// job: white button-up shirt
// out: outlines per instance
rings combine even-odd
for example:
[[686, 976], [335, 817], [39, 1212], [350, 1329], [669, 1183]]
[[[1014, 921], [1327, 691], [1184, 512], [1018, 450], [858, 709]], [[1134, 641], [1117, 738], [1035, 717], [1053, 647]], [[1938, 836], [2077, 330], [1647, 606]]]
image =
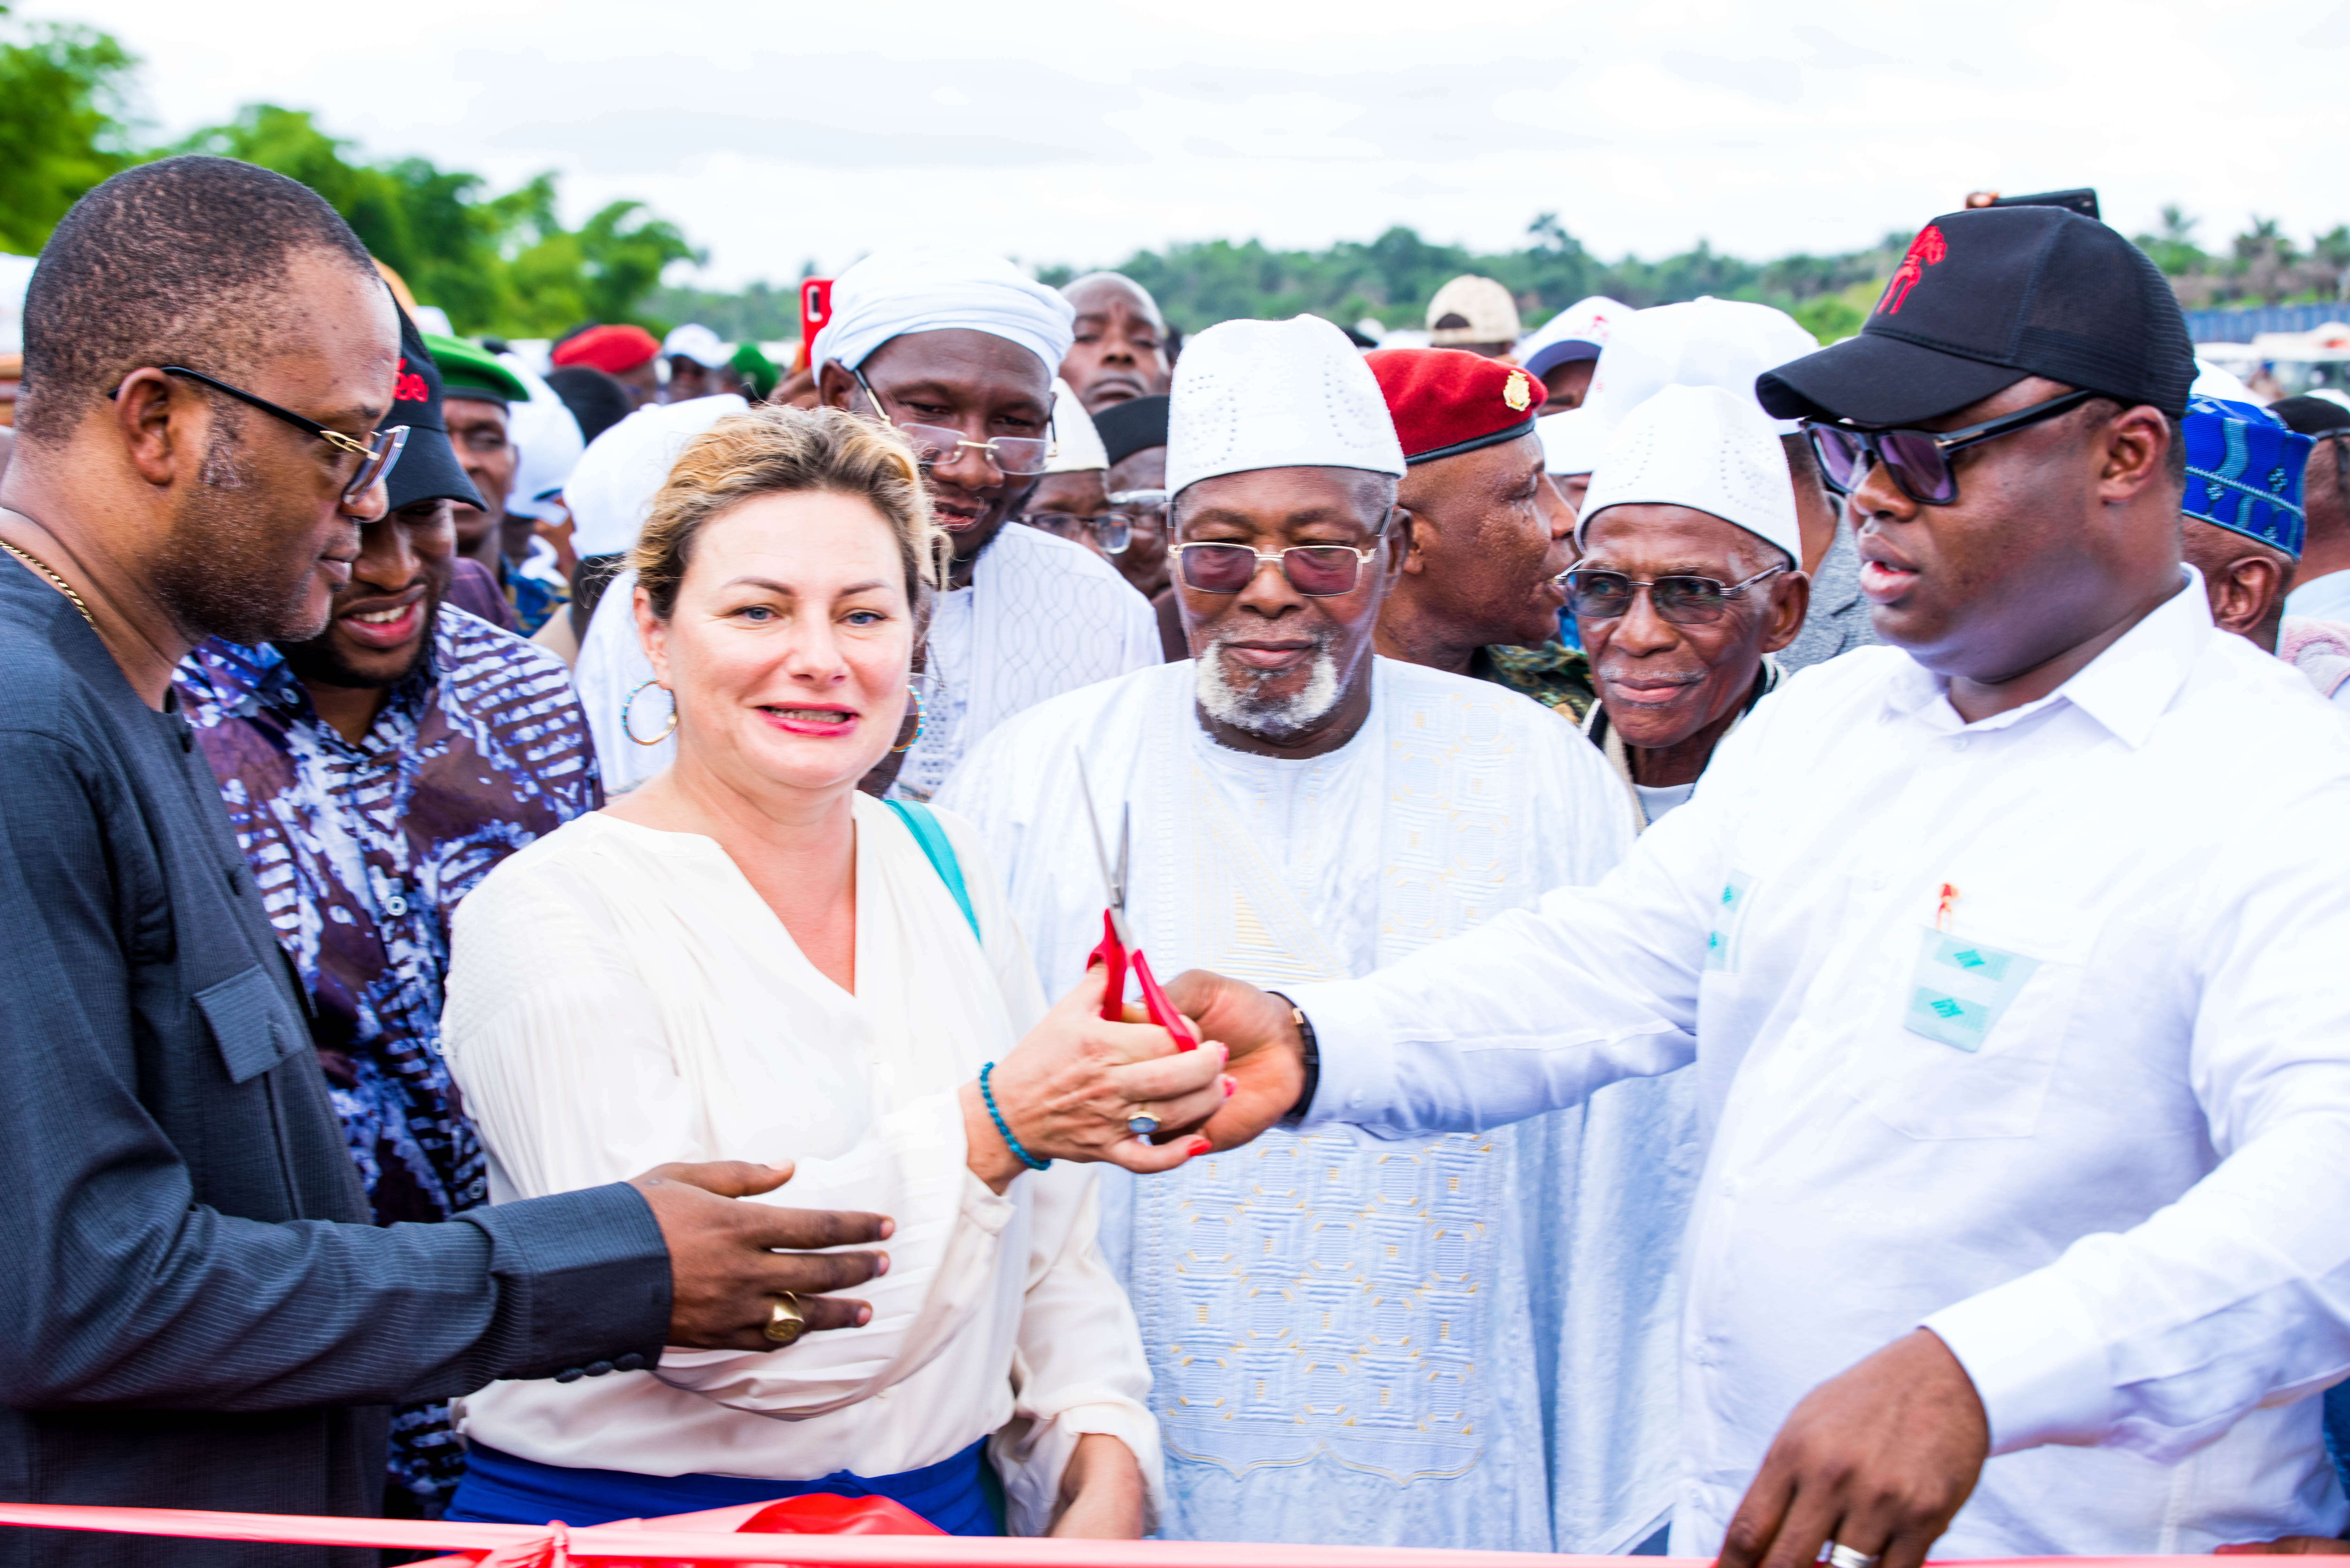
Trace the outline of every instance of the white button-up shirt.
[[1804, 672], [1764, 702], [1717, 754], [1692, 802], [1648, 832], [1620, 870], [1361, 980], [1296, 990], [1323, 1050], [1315, 1116], [1418, 1130], [1492, 1126], [1568, 1103], [1613, 1079], [1698, 1063], [1709, 1148], [1687, 1243], [1682, 1490], [1673, 1550], [1711, 1553], [1778, 1427], [1807, 1390], [1922, 1323], [1950, 1345], [1985, 1403], [1995, 1455], [1937, 1554], [2206, 1552], [2220, 1542], [2340, 1529], [2346, 1505], [2321, 1444], [2319, 1390], [2350, 1374], [2350, 735], [2296, 672], [2213, 625], [2193, 574], [2185, 587], [2047, 699], [1970, 725], [1948, 703], [1941, 682], [1894, 649], [1862, 649]]

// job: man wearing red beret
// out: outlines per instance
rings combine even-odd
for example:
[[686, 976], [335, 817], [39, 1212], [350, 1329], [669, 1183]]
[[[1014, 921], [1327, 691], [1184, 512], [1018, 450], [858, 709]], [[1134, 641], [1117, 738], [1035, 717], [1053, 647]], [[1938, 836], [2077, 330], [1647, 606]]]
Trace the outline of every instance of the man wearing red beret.
[[1539, 382], [1520, 369], [1461, 349], [1381, 350], [1366, 356], [1394, 420], [1408, 465], [1397, 503], [1408, 515], [1410, 543], [1401, 575], [1383, 607], [1378, 627], [1378, 650], [1388, 657], [1499, 682], [1579, 722], [1595, 699], [1585, 658], [1558, 640], [1558, 618], [1565, 597], [1557, 577], [1573, 564], [1575, 514], [1545, 473], [1543, 446], [1534, 423], [1544, 394]]
[[551, 353], [552, 363], [557, 368], [586, 366], [605, 371], [626, 385], [637, 407], [655, 400], [659, 388], [657, 364], [661, 344], [645, 328], [630, 324], [590, 326], [558, 344]]

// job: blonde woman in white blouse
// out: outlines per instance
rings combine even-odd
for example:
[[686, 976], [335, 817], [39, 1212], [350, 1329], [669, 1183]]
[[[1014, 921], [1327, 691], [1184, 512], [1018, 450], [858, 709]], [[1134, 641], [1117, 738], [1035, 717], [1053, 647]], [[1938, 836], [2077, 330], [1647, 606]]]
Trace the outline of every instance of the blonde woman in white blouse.
[[[460, 908], [455, 921], [444, 1044], [485, 1142], [494, 1201], [598, 1184], [675, 1158], [796, 1161], [795, 1175], [766, 1200], [891, 1216], [888, 1272], [865, 1291], [872, 1319], [765, 1353], [671, 1351], [656, 1368], [492, 1386], [463, 1402], [470, 1471], [450, 1517], [578, 1523], [701, 1509], [815, 1490], [892, 1496], [944, 1530], [994, 1532], [988, 1491], [996, 1478], [1013, 1533], [1137, 1536], [1146, 1527], [1160, 1451], [1145, 1404], [1148, 1373], [1130, 1309], [1095, 1250], [1094, 1175], [1079, 1165], [1046, 1161], [1110, 1159], [1138, 1171], [1171, 1168], [1204, 1140], [1155, 1147], [1126, 1130], [1143, 1106], [1171, 1126], [1202, 1119], [1228, 1091], [1222, 1047], [1178, 1054], [1163, 1030], [1096, 1018], [1099, 976], [1050, 1012], [980, 840], [959, 818], [902, 817], [857, 783], [915, 726], [907, 710], [918, 603], [937, 578], [941, 536], [931, 520], [912, 452], [894, 431], [835, 411], [768, 408], [728, 419], [688, 447], [657, 499], [633, 564], [638, 618], [660, 686], [674, 700], [674, 764], [639, 788], [505, 860]], [[657, 691], [636, 704], [636, 733], [652, 733], [671, 706]], [[797, 1303], [776, 1303], [779, 1338], [793, 1339]]]

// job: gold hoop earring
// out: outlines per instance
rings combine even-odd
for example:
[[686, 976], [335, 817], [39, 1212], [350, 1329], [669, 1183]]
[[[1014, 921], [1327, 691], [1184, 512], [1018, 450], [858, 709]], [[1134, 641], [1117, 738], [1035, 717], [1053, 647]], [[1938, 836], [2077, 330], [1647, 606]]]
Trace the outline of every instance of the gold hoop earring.
[[667, 727], [658, 735], [648, 739], [638, 734], [633, 728], [632, 714], [634, 702], [644, 691], [658, 684], [656, 680], [649, 679], [633, 689], [624, 702], [622, 717], [624, 732], [631, 742], [646, 746], [658, 745], [675, 732], [680, 722], [673, 692], [672, 706]]
[[901, 744], [891, 748], [891, 754], [904, 753], [913, 748], [921, 740], [926, 716], [926, 706], [918, 684], [910, 682], [908, 690], [914, 708], [915, 728], [912, 736]]

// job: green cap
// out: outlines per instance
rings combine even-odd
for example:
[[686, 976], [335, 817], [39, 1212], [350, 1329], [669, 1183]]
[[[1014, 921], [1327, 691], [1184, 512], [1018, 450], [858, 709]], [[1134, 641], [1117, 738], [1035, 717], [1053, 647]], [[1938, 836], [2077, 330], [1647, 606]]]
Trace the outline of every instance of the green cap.
[[755, 400], [763, 401], [772, 395], [781, 379], [780, 370], [754, 343], [745, 341], [734, 352], [728, 363], [755, 392]]
[[527, 388], [509, 369], [482, 348], [469, 341], [428, 332], [422, 339], [441, 373], [444, 398], [484, 398], [503, 403], [531, 400]]

